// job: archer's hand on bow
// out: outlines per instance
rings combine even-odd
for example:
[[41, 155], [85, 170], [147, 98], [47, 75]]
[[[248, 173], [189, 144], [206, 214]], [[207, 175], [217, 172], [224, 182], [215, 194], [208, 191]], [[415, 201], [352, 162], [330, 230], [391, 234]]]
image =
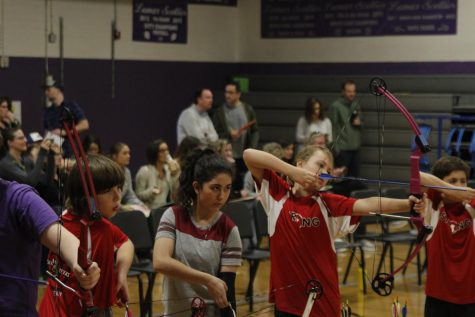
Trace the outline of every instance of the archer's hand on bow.
[[88, 290], [93, 288], [97, 283], [99, 279], [100, 275], [100, 269], [97, 263], [93, 262], [88, 269], [86, 273], [80, 266], [76, 264], [73, 268], [74, 274], [79, 283], [79, 284], [83, 289]]
[[410, 195], [408, 199], [411, 206], [413, 205], [413, 209], [419, 214], [423, 214], [425, 210], [425, 208], [428, 204], [427, 198], [427, 194], [424, 193], [422, 198], [420, 198], [420, 199], [412, 195]]
[[116, 291], [117, 305], [120, 307], [124, 307], [127, 302], [129, 302], [129, 293], [127, 281], [127, 276], [125, 275], [119, 274], [117, 280]]
[[209, 278], [205, 284], [208, 290], [208, 292], [214, 300], [218, 306], [220, 308], [224, 308], [230, 305], [227, 299], [226, 293], [228, 289], [226, 283], [222, 280], [217, 277], [213, 276], [210, 275]]

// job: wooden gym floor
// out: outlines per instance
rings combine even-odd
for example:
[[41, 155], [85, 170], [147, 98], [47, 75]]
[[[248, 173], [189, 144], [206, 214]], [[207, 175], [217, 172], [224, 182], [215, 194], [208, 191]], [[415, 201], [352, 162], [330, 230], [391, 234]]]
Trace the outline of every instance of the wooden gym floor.
[[[348, 300], [353, 312], [359, 316], [370, 317], [378, 317], [391, 316], [391, 303], [397, 296], [402, 305], [407, 301], [408, 311], [408, 317], [422, 317], [423, 313], [425, 297], [424, 292], [425, 274], [421, 286], [417, 286], [417, 273], [415, 260], [410, 264], [405, 276], [401, 274], [397, 275], [393, 292], [389, 297], [382, 297], [374, 293], [370, 288], [369, 282], [367, 281], [368, 292], [365, 296], [358, 288], [358, 266], [358, 262], [354, 259], [347, 285], [340, 285], [341, 299], [344, 303]], [[273, 317], [273, 309], [267, 301], [268, 286], [270, 267], [269, 261], [262, 261], [259, 267], [254, 285], [255, 300], [254, 309], [256, 313], [249, 316]], [[244, 261], [237, 275], [236, 294], [238, 305], [237, 316], [246, 316], [250, 313], [248, 303], [244, 300], [244, 296], [248, 281], [248, 263]], [[365, 252], [367, 273], [369, 277], [373, 277], [373, 260], [376, 268], [382, 249], [381, 244], [376, 244], [376, 252]], [[395, 268], [401, 265], [407, 254], [408, 244], [395, 244]], [[338, 253], [339, 272], [340, 282], [342, 279], [351, 250]], [[138, 287], [136, 278], [129, 278], [129, 289], [131, 303], [138, 303]], [[155, 281], [153, 299], [156, 301], [161, 299], [162, 278], [160, 274]], [[162, 307], [160, 302], [153, 302], [153, 316], [162, 316]], [[139, 304], [131, 304], [130, 308], [134, 317], [139, 316]], [[124, 317], [124, 309], [114, 308], [114, 317]], [[389, 272], [389, 260], [387, 259], [383, 272]], [[39, 300], [42, 300], [43, 288], [39, 289]], [[145, 290], [147, 285], [145, 276], [143, 276]], [[359, 253], [355, 256], [359, 259]]]

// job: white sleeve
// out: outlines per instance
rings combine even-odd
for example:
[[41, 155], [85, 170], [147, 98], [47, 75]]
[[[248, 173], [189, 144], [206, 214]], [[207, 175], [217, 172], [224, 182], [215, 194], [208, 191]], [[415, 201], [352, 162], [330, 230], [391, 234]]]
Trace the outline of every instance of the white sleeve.
[[186, 129], [186, 114], [185, 109], [180, 115], [178, 119], [177, 126], [177, 144], [180, 144], [183, 139], [187, 136]]
[[332, 124], [329, 118], [325, 118], [326, 126], [326, 132], [328, 136], [328, 142], [332, 142], [333, 141], [333, 137]]
[[307, 140], [306, 131], [307, 125], [305, 117], [300, 117], [297, 124], [296, 131], [296, 141], [299, 143], [305, 143]]
[[265, 170], [260, 186], [256, 185], [256, 191], [259, 195], [259, 198], [262, 204], [263, 208], [266, 213], [268, 217], [268, 225], [269, 235], [272, 236], [274, 235], [276, 223], [285, 202], [289, 197], [288, 190], [282, 185], [277, 177], [273, 173], [268, 170]]
[[208, 133], [208, 137], [211, 142], [214, 142], [218, 140], [218, 138], [219, 138], [217, 133], [211, 120], [208, 115], [208, 117], [207, 118], [209, 130]]
[[161, 237], [169, 238], [175, 240], [176, 240], [176, 222], [174, 213], [172, 207], [169, 207], [164, 213], [161, 218], [157, 231], [155, 239], [157, 239]]

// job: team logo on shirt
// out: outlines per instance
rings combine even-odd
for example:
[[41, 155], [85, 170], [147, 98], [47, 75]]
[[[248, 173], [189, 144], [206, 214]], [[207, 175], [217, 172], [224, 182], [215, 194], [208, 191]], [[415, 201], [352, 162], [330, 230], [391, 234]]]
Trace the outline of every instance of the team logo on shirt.
[[445, 211], [440, 214], [440, 220], [449, 226], [452, 234], [455, 234], [461, 231], [471, 227], [472, 223], [472, 219], [464, 219], [463, 221], [459, 222], [454, 221], [450, 219]]
[[299, 228], [303, 228], [318, 227], [320, 226], [320, 219], [317, 217], [304, 217], [298, 213], [293, 211], [289, 211], [291, 221], [299, 224]]

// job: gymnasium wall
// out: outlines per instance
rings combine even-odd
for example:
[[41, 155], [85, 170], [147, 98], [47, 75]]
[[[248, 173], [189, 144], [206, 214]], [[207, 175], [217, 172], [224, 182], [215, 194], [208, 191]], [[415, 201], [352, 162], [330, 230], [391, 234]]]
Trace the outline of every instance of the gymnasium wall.
[[[111, 98], [112, 92], [111, 44], [110, 36], [113, 7], [113, 0], [53, 0], [53, 30], [58, 38], [59, 16], [64, 17], [64, 80], [66, 97], [76, 100], [82, 105], [91, 123], [91, 132], [100, 136], [106, 152], [113, 142], [123, 141], [131, 145], [133, 158], [132, 163], [133, 170], [145, 161], [144, 149], [147, 143], [158, 137], [168, 140], [173, 150], [176, 142], [176, 121], [180, 111], [191, 103], [194, 92], [200, 87], [209, 87], [220, 90], [231, 74], [237, 73], [237, 7], [189, 5], [188, 44], [164, 44], [132, 42], [132, 0], [118, 0], [117, 13], [118, 27], [121, 32], [121, 39], [116, 42], [115, 84], [115, 97]], [[39, 88], [44, 79], [45, 59], [45, 9], [43, 0], [4, 0], [4, 54], [10, 57], [10, 68], [0, 70], [0, 94], [6, 94], [22, 102], [23, 124], [25, 132], [42, 131], [43, 91]], [[47, 45], [50, 73], [59, 79], [59, 42]]]
[[[91, 132], [100, 136], [106, 149], [115, 141], [125, 141], [131, 145], [133, 157], [132, 164], [133, 170], [145, 161], [144, 148], [149, 141], [158, 137], [166, 138], [173, 149], [176, 142], [176, 120], [181, 110], [190, 104], [194, 90], [207, 85], [222, 95], [222, 86], [229, 77], [237, 73], [256, 74], [432, 74], [475, 74], [475, 39], [470, 33], [473, 28], [470, 14], [475, 11], [475, 3], [468, 0], [459, 0], [457, 36], [399, 36], [383, 37], [269, 40], [260, 38], [260, 0], [238, 0], [238, 7], [189, 5], [188, 14], [188, 44], [165, 44], [132, 42], [132, 0], [117, 0], [117, 17], [121, 38], [116, 44], [116, 73], [115, 97], [111, 98], [112, 84], [110, 31], [113, 12], [113, 0], [53, 0], [53, 30], [58, 36], [58, 16], [64, 17], [64, 80], [67, 97], [77, 100], [84, 108], [91, 122]], [[0, 70], [0, 94], [7, 94], [23, 103], [23, 126], [26, 131], [42, 131], [43, 93], [39, 87], [43, 80], [46, 48], [48, 53], [50, 73], [59, 78], [59, 42], [45, 46], [45, 9], [43, 0], [4, 0], [4, 35], [0, 50], [10, 57], [10, 68]]]

